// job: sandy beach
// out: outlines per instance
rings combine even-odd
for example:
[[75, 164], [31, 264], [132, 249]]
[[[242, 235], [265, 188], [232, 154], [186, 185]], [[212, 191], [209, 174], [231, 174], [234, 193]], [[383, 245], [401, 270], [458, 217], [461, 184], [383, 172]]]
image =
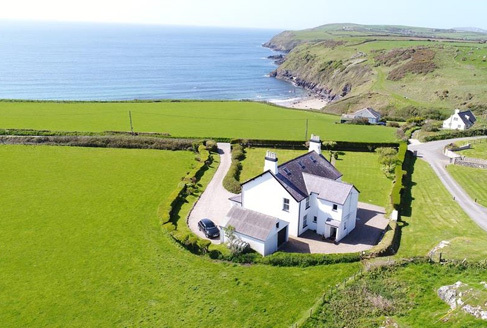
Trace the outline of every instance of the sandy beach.
[[295, 98], [286, 100], [282, 100], [270, 101], [277, 105], [290, 108], [301, 109], [312, 109], [317, 110], [321, 109], [326, 106], [328, 102], [322, 98], [316, 97], [306, 97], [302, 98]]

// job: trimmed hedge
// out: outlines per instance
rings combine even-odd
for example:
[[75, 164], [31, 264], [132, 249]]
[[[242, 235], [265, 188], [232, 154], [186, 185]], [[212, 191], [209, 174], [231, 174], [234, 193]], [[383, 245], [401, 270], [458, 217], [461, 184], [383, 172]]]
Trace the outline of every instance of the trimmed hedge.
[[378, 245], [375, 246], [369, 250], [365, 252], [366, 256], [370, 257], [374, 257], [387, 256], [394, 255], [397, 251], [399, 244], [399, 230], [398, 225], [396, 221], [390, 221], [382, 238]]
[[128, 136], [0, 136], [0, 142], [4, 144], [44, 145], [82, 147], [120, 148], [139, 149], [179, 150], [191, 150], [193, 146], [194, 140], [188, 139], [174, 139], [152, 138]]
[[291, 253], [277, 252], [273, 254], [266, 257], [262, 257], [259, 262], [260, 263], [276, 266], [286, 267], [295, 266], [303, 267], [321, 265], [341, 263], [350, 263], [360, 261], [361, 257], [359, 253], [328, 254], [313, 254]]
[[439, 134], [424, 137], [424, 141], [428, 142], [431, 141], [450, 139], [455, 138], [470, 137], [479, 136], [483, 136], [487, 135], [487, 128], [481, 128], [477, 129], [471, 129], [463, 131], [450, 131]]
[[[308, 149], [305, 142], [301, 141], [285, 140], [272, 140], [250, 139], [235, 139], [230, 142], [233, 144], [239, 144], [243, 145], [247, 147], [275, 148], [288, 149], [300, 149], [304, 150]], [[352, 151], [373, 152], [376, 148], [387, 147], [397, 148], [400, 144], [396, 142], [384, 143], [354, 142], [339, 141], [334, 141], [335, 143], [333, 147], [329, 150], [340, 151]], [[323, 145], [323, 149], [325, 148]]]
[[404, 164], [407, 151], [407, 145], [404, 141], [399, 145], [397, 157], [400, 162], [400, 165], [397, 165], [395, 169], [395, 177], [390, 197], [391, 204], [395, 210], [399, 211], [401, 206], [401, 196], [403, 188], [404, 188], [403, 179], [404, 176], [407, 172], [402, 169]]
[[232, 162], [228, 172], [224, 178], [223, 183], [224, 188], [230, 192], [237, 194], [241, 192], [240, 177], [242, 167], [241, 160], [245, 159], [245, 154], [244, 147], [239, 144], [232, 144]]

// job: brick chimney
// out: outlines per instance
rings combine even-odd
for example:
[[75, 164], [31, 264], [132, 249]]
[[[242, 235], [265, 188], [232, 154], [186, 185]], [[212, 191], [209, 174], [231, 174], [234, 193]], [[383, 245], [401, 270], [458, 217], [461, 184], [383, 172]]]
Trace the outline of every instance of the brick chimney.
[[270, 170], [273, 174], [277, 174], [278, 172], [278, 159], [276, 155], [276, 153], [269, 151], [266, 152], [265, 160], [264, 171]]
[[321, 141], [319, 136], [316, 136], [312, 134], [309, 143], [309, 151], [315, 151], [317, 154], [321, 154]]

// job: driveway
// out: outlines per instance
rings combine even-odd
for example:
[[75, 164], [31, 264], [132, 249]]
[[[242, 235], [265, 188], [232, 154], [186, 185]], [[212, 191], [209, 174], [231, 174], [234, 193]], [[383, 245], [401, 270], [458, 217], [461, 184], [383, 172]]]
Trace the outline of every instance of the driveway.
[[430, 165], [452, 196], [463, 209], [468, 214], [472, 220], [476, 222], [483, 230], [487, 231], [487, 208], [484, 207], [474, 202], [465, 191], [450, 175], [446, 169], [446, 167], [449, 163], [449, 158], [443, 154], [444, 147], [450, 143], [470, 139], [474, 139], [487, 138], [487, 137], [474, 137], [443, 140], [419, 144], [420, 143], [411, 144], [407, 147], [410, 151], [417, 151], [418, 156], [430, 164]]
[[356, 227], [349, 235], [344, 238], [337, 244], [331, 241], [325, 240], [319, 235], [313, 231], [309, 230], [304, 233], [299, 237], [289, 237], [288, 241], [280, 250], [285, 252], [304, 253], [320, 253], [324, 254], [339, 253], [348, 253], [359, 252], [367, 250], [378, 244], [382, 237], [383, 233], [389, 222], [385, 217], [385, 210], [381, 207], [369, 204], [359, 202], [358, 207]]
[[[222, 183], [225, 176], [231, 165], [231, 145], [228, 143], [218, 143], [218, 150], [220, 158], [220, 164], [215, 174], [200, 198], [195, 205], [188, 219], [188, 225], [192, 231], [202, 238], [207, 239], [203, 233], [198, 230], [197, 222], [203, 218], [210, 218], [217, 226], [222, 222], [232, 205], [228, 198], [236, 195], [229, 192], [224, 188]], [[219, 244], [221, 240], [217, 239], [212, 241], [212, 243]]]

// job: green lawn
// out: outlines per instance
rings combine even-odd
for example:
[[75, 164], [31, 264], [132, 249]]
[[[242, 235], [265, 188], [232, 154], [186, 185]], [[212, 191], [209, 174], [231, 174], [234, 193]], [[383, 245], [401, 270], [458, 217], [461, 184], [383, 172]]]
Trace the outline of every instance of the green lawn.
[[483, 169], [473, 168], [455, 165], [450, 165], [446, 168], [453, 177], [462, 187], [469, 195], [472, 199], [477, 200], [477, 202], [486, 207], [487, 207], [487, 170]]
[[310, 268], [281, 268], [258, 265], [244, 266], [214, 262], [194, 255], [178, 246], [160, 228], [156, 214], [158, 204], [174, 190], [193, 161], [194, 155], [189, 152], [143, 150], [76, 148], [40, 146], [0, 146], [0, 207], [2, 211], [0, 266], [0, 321], [4, 327], [118, 327], [206, 327], [236, 327], [289, 326], [308, 309], [329, 285], [333, 285], [359, 268], [359, 264], [335, 265]]
[[469, 143], [472, 145], [472, 148], [467, 150], [459, 151], [458, 153], [464, 156], [476, 158], [487, 159], [487, 139], [478, 139], [480, 140], [475, 140], [464, 142], [464, 144]]
[[[343, 152], [339, 157], [335, 164], [337, 168], [343, 175], [342, 180], [353, 184], [361, 191], [359, 201], [387, 207], [388, 201], [392, 186], [392, 181], [386, 178], [380, 168], [377, 154], [373, 153], [357, 152]], [[267, 150], [266, 148], [251, 148], [246, 150], [246, 159], [242, 162], [243, 168], [240, 181], [243, 182], [263, 172], [265, 154]], [[283, 163], [305, 153], [305, 150], [289, 150], [277, 149], [276, 152], [280, 163]], [[329, 159], [329, 155], [324, 151], [324, 156]]]
[[260, 103], [246, 102], [171, 102], [149, 103], [64, 103], [42, 102], [0, 102], [0, 128], [23, 128], [65, 131], [82, 131], [97, 132], [109, 130], [130, 131], [128, 110], [132, 112], [133, 123], [135, 131], [169, 133], [173, 136], [186, 137], [215, 137], [304, 140], [306, 119], [309, 123], [308, 131], [321, 136], [323, 140], [359, 141], [380, 142], [395, 141], [395, 129], [384, 127], [334, 124], [340, 117], [320, 113], [286, 109]]
[[453, 199], [429, 165], [423, 161], [418, 159], [415, 164], [412, 180], [412, 213], [405, 211], [402, 215], [403, 222], [401, 242], [397, 257], [424, 256], [432, 249], [442, 241], [450, 241], [451, 245], [441, 250], [446, 258], [453, 258], [475, 260], [482, 260], [487, 258], [487, 234], [476, 225]]
[[[391, 321], [396, 323], [398, 327], [476, 327], [480, 328], [486, 326], [485, 321], [476, 318], [459, 309], [451, 311], [449, 306], [437, 296], [437, 291], [440, 287], [453, 284], [459, 281], [468, 284], [470, 288], [480, 291], [479, 297], [475, 299], [469, 295], [462, 298], [466, 303], [474, 306], [478, 304], [485, 304], [485, 287], [479, 282], [487, 280], [487, 272], [481, 269], [471, 268], [470, 269], [450, 267], [438, 264], [410, 264], [405, 266], [392, 268], [386, 268], [379, 272], [375, 271], [350, 284], [346, 289], [337, 293], [310, 319], [306, 323], [305, 327], [326, 327], [330, 328], [353, 327], [382, 327], [386, 317]], [[395, 327], [391, 324], [386, 327]]]

